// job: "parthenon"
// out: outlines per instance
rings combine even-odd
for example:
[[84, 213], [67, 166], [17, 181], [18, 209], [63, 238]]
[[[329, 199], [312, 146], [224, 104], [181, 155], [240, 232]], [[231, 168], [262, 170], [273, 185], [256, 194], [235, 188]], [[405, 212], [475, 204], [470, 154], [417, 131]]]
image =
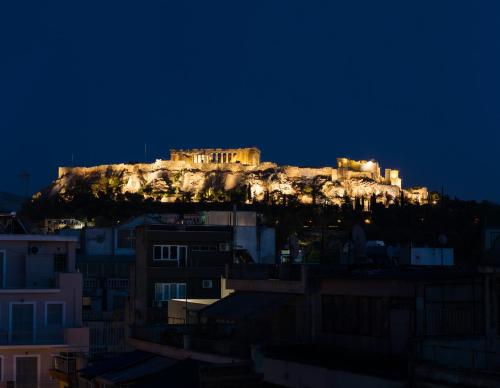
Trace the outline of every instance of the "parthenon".
[[193, 149], [181, 150], [171, 149], [170, 152], [170, 161], [183, 161], [198, 164], [214, 164], [237, 163], [248, 165], [256, 166], [260, 164], [260, 149], [253, 147], [248, 148], [222, 149], [221, 148]]

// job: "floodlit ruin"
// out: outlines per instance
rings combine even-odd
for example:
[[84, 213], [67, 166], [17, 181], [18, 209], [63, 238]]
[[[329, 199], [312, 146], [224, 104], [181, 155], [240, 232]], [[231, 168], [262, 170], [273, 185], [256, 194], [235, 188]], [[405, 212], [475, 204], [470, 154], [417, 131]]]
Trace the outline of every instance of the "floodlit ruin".
[[163, 202], [190, 201], [223, 202], [236, 199], [248, 203], [262, 201], [276, 203], [286, 203], [296, 201], [306, 204], [341, 204], [360, 202], [367, 210], [374, 201], [388, 205], [405, 200], [413, 203], [422, 204], [428, 201], [428, 193], [426, 188], [403, 189], [399, 170], [386, 168], [383, 173], [378, 163], [374, 160], [354, 160], [338, 157], [336, 167], [312, 167], [280, 166], [271, 162], [260, 162], [260, 149], [253, 148], [171, 150], [170, 160], [159, 159], [149, 165], [140, 163], [104, 165], [91, 167], [60, 167], [58, 177], [50, 188], [50, 194], [69, 195], [76, 184], [88, 184], [94, 194], [105, 191], [120, 194], [132, 193]]

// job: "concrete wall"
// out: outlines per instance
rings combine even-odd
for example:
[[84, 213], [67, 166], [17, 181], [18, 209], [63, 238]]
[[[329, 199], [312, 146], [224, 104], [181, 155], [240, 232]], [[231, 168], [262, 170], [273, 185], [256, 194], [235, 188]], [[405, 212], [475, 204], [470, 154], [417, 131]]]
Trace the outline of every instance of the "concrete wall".
[[15, 365], [17, 357], [29, 356], [36, 357], [38, 361], [38, 382], [40, 387], [47, 388], [55, 388], [60, 386], [57, 380], [53, 379], [49, 376], [49, 369], [52, 368], [52, 362], [53, 356], [68, 349], [55, 347], [53, 348], [49, 347], [40, 349], [41, 348], [8, 348], [2, 347], [0, 349], [0, 353], [2, 361], [2, 366], [3, 380], [4, 382], [16, 380], [16, 369]]
[[[82, 276], [79, 272], [69, 274], [58, 274], [57, 282], [58, 288], [49, 289], [31, 290], [25, 289], [21, 292], [17, 289], [12, 290], [6, 289], [0, 290], [0, 333], [2, 334], [0, 339], [7, 340], [10, 326], [10, 306], [14, 303], [26, 303], [34, 304], [35, 318], [35, 335], [41, 340], [45, 337], [49, 339], [52, 337], [57, 338], [62, 334], [60, 328], [54, 328], [46, 325], [46, 307], [49, 302], [59, 302], [63, 303], [64, 323], [63, 327], [80, 327], [82, 323]], [[36, 335], [37, 331], [41, 332], [39, 336]]]
[[87, 228], [85, 231], [85, 252], [89, 255], [113, 255], [113, 247], [114, 241], [112, 228]]
[[54, 256], [59, 254], [67, 256], [67, 271], [71, 272], [75, 272], [75, 242], [23, 241], [0, 241], [0, 251], [5, 252], [5, 270], [4, 287], [9, 288], [21, 288], [28, 287], [37, 288], [50, 287], [54, 285], [55, 278], [54, 269]]

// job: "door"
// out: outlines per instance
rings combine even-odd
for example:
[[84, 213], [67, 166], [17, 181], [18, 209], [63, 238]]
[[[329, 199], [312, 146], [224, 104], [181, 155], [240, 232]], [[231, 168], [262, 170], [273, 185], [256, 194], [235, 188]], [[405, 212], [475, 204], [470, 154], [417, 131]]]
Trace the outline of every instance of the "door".
[[34, 339], [34, 303], [26, 303], [20, 304], [16, 303], [11, 305], [11, 339], [13, 343], [31, 343]]
[[15, 358], [15, 374], [16, 388], [34, 388], [38, 387], [38, 358], [33, 356], [21, 356]]

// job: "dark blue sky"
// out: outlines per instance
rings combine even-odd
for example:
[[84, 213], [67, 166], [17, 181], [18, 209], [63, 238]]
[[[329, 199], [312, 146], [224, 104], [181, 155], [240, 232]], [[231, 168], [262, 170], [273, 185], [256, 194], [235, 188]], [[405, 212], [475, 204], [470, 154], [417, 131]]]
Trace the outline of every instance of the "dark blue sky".
[[337, 156], [378, 159], [383, 166], [400, 168], [404, 185], [428, 185], [465, 199], [500, 200], [500, 1], [492, 1], [257, 1], [84, 1], [11, 1], [0, 4], [0, 191], [23, 192], [17, 174], [24, 169], [32, 175], [31, 188], [35, 191], [55, 178], [58, 166], [71, 164], [71, 153], [79, 166], [144, 159], [144, 143], [148, 143], [149, 159], [168, 158], [168, 148], [259, 146], [264, 160], [311, 166], [334, 165]]

